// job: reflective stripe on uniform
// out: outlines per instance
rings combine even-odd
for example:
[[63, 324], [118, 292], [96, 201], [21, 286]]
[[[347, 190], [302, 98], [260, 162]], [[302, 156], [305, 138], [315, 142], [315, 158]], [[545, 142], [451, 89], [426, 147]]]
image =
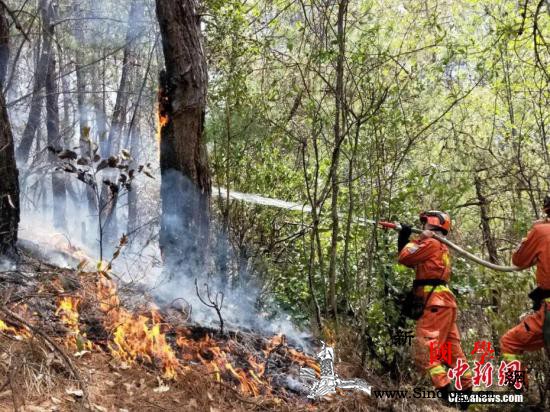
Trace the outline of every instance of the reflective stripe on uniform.
[[504, 360], [507, 361], [521, 360], [521, 356], [516, 354], [507, 353], [503, 353], [502, 355]]
[[426, 293], [430, 293], [432, 289], [433, 288], [433, 292], [435, 293], [440, 292], [447, 292], [452, 293], [450, 289], [445, 285], [439, 285], [434, 288], [433, 287], [433, 286], [427, 285], [425, 286], [424, 287], [424, 292]]
[[546, 302], [550, 303], [550, 298], [546, 298], [545, 300], [544, 298], [544, 302]]
[[437, 365], [432, 368], [429, 369], [429, 372], [431, 376], [437, 375], [444, 374], [446, 375], [447, 373], [444, 367], [440, 365]]

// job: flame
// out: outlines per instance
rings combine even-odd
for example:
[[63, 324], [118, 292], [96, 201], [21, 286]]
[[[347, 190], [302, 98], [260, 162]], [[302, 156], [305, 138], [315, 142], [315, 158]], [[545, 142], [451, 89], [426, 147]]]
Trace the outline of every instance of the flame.
[[156, 139], [157, 143], [160, 148], [161, 133], [162, 129], [166, 126], [169, 120], [168, 115], [164, 114], [161, 114], [159, 110], [157, 108], [157, 120]]
[[74, 297], [70, 296], [66, 296], [61, 298], [58, 302], [58, 307], [54, 315], [60, 316], [64, 324], [71, 329], [78, 329], [79, 318], [78, 307], [81, 299]]
[[249, 396], [270, 395], [272, 391], [269, 379], [265, 377], [266, 366], [271, 353], [277, 348], [282, 347], [290, 357], [292, 361], [311, 368], [320, 374], [320, 368], [315, 360], [307, 355], [287, 346], [284, 335], [276, 335], [268, 342], [263, 352], [265, 360], [251, 355], [247, 357], [248, 368], [235, 367], [231, 360], [231, 348], [235, 341], [230, 340], [220, 347], [220, 343], [208, 335], [197, 341], [184, 336], [189, 333], [183, 329], [175, 342], [180, 349], [180, 357], [187, 362], [201, 362], [213, 376], [214, 380], [218, 382], [228, 379], [238, 382], [241, 393]]
[[56, 316], [60, 316], [62, 323], [66, 326], [69, 331], [69, 335], [64, 341], [66, 347], [72, 349], [76, 348], [80, 351], [86, 349], [91, 350], [93, 346], [91, 341], [87, 340], [86, 335], [80, 332], [79, 316], [78, 307], [80, 301], [80, 297], [68, 296], [64, 296], [58, 300], [57, 308], [55, 314]]
[[11, 336], [17, 340], [21, 340], [30, 337], [30, 333], [27, 329], [27, 328], [18, 329], [14, 327], [10, 326], [8, 326], [4, 320], [0, 319], [0, 333], [3, 333]]
[[164, 92], [164, 88], [160, 87], [158, 92], [157, 101], [157, 110], [156, 108], [157, 119], [156, 140], [160, 150], [160, 145], [161, 135], [162, 129], [167, 125], [169, 121], [169, 117], [166, 108], [168, 102], [168, 98]]
[[[239, 388], [242, 394], [250, 396], [258, 396], [260, 393], [260, 386], [267, 385], [257, 375], [252, 369], [248, 370], [234, 366], [230, 360], [230, 355], [227, 350], [222, 349], [214, 339], [209, 335], [207, 335], [197, 342], [182, 335], [178, 337], [176, 344], [181, 348], [182, 354], [182, 358], [187, 361], [198, 361], [203, 364], [214, 377], [215, 381], [219, 382], [223, 382], [223, 377], [235, 380], [239, 383]], [[260, 365], [258, 371], [264, 366]], [[265, 392], [270, 393], [267, 389]], [[183, 331], [184, 335], [187, 332]]]
[[[101, 264], [98, 268], [96, 281], [91, 283], [91, 289], [81, 289], [78, 296], [62, 296], [58, 298], [55, 314], [69, 331], [63, 342], [70, 349], [100, 349], [106, 347], [112, 356], [122, 363], [129, 365], [147, 363], [162, 370], [164, 379], [175, 379], [177, 375], [189, 370], [193, 364], [199, 363], [205, 367], [215, 381], [221, 383], [226, 382], [237, 386], [240, 393], [246, 396], [272, 396], [271, 380], [266, 373], [270, 357], [285, 355], [287, 365], [289, 357], [292, 362], [320, 371], [314, 359], [288, 346], [284, 335], [276, 335], [266, 342], [258, 355], [247, 355], [242, 350], [242, 343], [232, 339], [217, 339], [207, 333], [198, 340], [189, 329], [169, 327], [165, 322], [162, 313], [156, 308], [134, 313], [123, 308], [115, 282], [108, 277], [109, 268]], [[81, 331], [79, 307], [91, 294], [96, 301], [103, 316], [102, 321], [104, 328], [109, 334], [109, 339], [100, 346], [92, 344]], [[0, 319], [0, 334], [8, 334], [18, 339], [32, 336], [26, 327], [18, 329]], [[53, 279], [52, 284], [58, 292], [63, 292], [62, 284]], [[18, 311], [29, 309], [24, 305], [20, 305]], [[174, 337], [171, 346], [167, 333]]]
[[320, 367], [315, 359], [309, 356], [304, 353], [300, 352], [293, 348], [289, 348], [287, 345], [285, 335], [280, 334], [273, 337], [269, 342], [266, 349], [263, 352], [268, 359], [272, 352], [279, 347], [283, 347], [287, 352], [292, 360], [297, 363], [304, 367], [308, 367], [312, 369], [320, 376]]
[[176, 378], [179, 367], [179, 361], [166, 339], [166, 335], [161, 331], [162, 321], [161, 316], [156, 310], [152, 310], [148, 316], [141, 314], [136, 315], [129, 312], [120, 306], [120, 302], [115, 283], [101, 275], [97, 285], [98, 295], [100, 299], [100, 308], [105, 315], [105, 327], [112, 332], [113, 342], [108, 344], [109, 349], [114, 357], [128, 364], [133, 364], [139, 361], [145, 361], [153, 364], [160, 363], [164, 372], [163, 377], [167, 379]]

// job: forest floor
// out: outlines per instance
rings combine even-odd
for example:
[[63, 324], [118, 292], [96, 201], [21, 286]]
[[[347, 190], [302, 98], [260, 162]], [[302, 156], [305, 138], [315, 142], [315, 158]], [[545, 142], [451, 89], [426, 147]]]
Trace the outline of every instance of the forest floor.
[[[86, 272], [61, 268], [47, 264], [24, 250], [16, 270], [0, 272], [0, 385], [0, 411], [71, 411], [86, 410], [115, 412], [134, 411], [256, 411], [265, 410], [288, 411], [359, 411], [376, 410], [399, 411], [444, 411], [449, 409], [432, 399], [382, 400], [356, 392], [341, 392], [329, 399], [317, 402], [308, 401], [304, 392], [284, 383], [283, 375], [293, 374], [297, 383], [299, 366], [306, 366], [312, 358], [280, 343], [272, 345], [270, 338], [248, 332], [228, 338], [228, 332], [221, 336], [186, 338], [187, 353], [172, 333], [175, 326], [145, 316], [140, 303], [126, 309], [123, 302], [133, 301], [116, 297], [113, 305], [117, 305], [117, 322], [127, 321], [130, 327], [145, 319], [136, 336], [127, 328], [125, 337], [110, 335], [105, 323], [111, 315], [100, 303], [96, 272]], [[385, 377], [370, 375], [352, 365], [340, 364], [336, 368], [346, 376], [351, 372], [364, 379], [375, 388], [397, 387]], [[177, 373], [166, 378], [167, 359], [160, 353], [160, 349], [177, 353]], [[138, 352], [133, 360], [113, 352], [120, 347]], [[151, 342], [167, 344], [164, 348], [141, 344], [155, 334], [155, 321], [160, 326]], [[132, 337], [138, 338], [135, 347], [126, 346]], [[250, 365], [250, 357], [259, 360], [254, 369]]]

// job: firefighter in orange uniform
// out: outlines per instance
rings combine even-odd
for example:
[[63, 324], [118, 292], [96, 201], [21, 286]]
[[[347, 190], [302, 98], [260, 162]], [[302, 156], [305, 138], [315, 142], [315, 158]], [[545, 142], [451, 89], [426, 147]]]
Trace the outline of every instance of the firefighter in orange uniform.
[[[409, 226], [403, 224], [398, 237], [399, 263], [416, 270], [416, 277], [413, 283], [413, 289], [416, 296], [421, 297], [425, 307], [418, 314], [415, 343], [416, 349], [415, 359], [418, 366], [430, 375], [433, 384], [436, 389], [440, 390], [444, 399], [452, 388], [445, 366], [454, 367], [458, 358], [466, 362], [465, 356], [460, 344], [460, 335], [456, 324], [457, 314], [457, 306], [454, 295], [448, 287], [451, 274], [451, 267], [448, 247], [431, 236], [436, 232], [444, 237], [451, 230], [451, 219], [447, 213], [438, 211], [428, 211], [420, 214], [420, 218], [424, 231], [417, 240], [409, 241], [411, 230]], [[438, 347], [450, 348], [452, 365], [445, 360], [435, 360], [430, 354], [430, 345], [434, 349]], [[466, 393], [472, 392], [472, 374], [468, 369], [461, 377], [462, 390]], [[467, 404], [461, 404], [462, 408], [467, 409]]]
[[[537, 351], [546, 345], [550, 348], [550, 196], [548, 195], [544, 198], [543, 211], [547, 215], [545, 219], [536, 222], [513, 254], [512, 263], [522, 269], [537, 265], [536, 278], [537, 287], [528, 295], [533, 301], [533, 308], [535, 312], [523, 318], [518, 325], [507, 331], [500, 339], [500, 351], [505, 361], [520, 360], [520, 356], [526, 351]], [[525, 375], [525, 384], [527, 380]]]

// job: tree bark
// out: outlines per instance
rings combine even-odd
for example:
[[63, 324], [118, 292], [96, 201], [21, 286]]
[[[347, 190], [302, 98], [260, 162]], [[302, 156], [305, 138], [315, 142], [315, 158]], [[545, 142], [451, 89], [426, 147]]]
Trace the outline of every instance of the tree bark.
[[1, 82], [0, 95], [0, 177], [0, 256], [14, 257], [16, 250], [17, 235], [19, 220], [19, 195], [18, 172], [15, 161], [14, 144], [8, 115], [2, 90], [4, 85], [9, 53], [9, 28], [3, 5], [0, 5], [0, 48], [2, 55], [2, 59], [0, 59], [0, 78]]
[[6, 77], [9, 59], [9, 23], [5, 14], [4, 6], [0, 5], [0, 70], [0, 82], [3, 86], [5, 83]]
[[[127, 233], [133, 233], [137, 229], [138, 201], [137, 191], [134, 185], [128, 192], [128, 212]], [[139, 163], [139, 149], [140, 131], [138, 125], [134, 125], [130, 132], [130, 154], [132, 158], [130, 169], [134, 169], [138, 167]]]
[[166, 71], [160, 74], [159, 109], [167, 121], [161, 129], [161, 147], [160, 151], [162, 214], [160, 237], [160, 245], [167, 267], [185, 264], [189, 274], [204, 269], [209, 233], [209, 212], [211, 188], [211, 180], [203, 134], [205, 113], [207, 82], [206, 62], [201, 43], [200, 20], [196, 9], [198, 4], [193, 0], [156, 0], [156, 10], [162, 37]]
[[[128, 107], [128, 100], [130, 69], [134, 59], [133, 43], [138, 34], [138, 30], [134, 27], [142, 9], [139, 2], [133, 1], [128, 16], [128, 25], [123, 53], [122, 68], [121, 76], [111, 120], [106, 146], [102, 152], [102, 157], [107, 157], [115, 155], [119, 152], [121, 147], [122, 131]], [[101, 190], [100, 203], [100, 210], [103, 215], [102, 221], [105, 222], [104, 233], [104, 240], [107, 245], [113, 245], [118, 235], [118, 227], [117, 210], [118, 198], [109, 191], [106, 185], [103, 185]], [[109, 171], [105, 171], [104, 176], [110, 180], [116, 179], [116, 175]]]
[[339, 177], [338, 171], [339, 167], [339, 158], [341, 143], [343, 139], [343, 102], [344, 92], [343, 75], [344, 65], [345, 43], [344, 21], [347, 11], [347, 0], [341, 0], [338, 6], [337, 36], [338, 48], [338, 53], [336, 65], [335, 111], [334, 134], [334, 138], [333, 169], [334, 171], [331, 177], [332, 195], [331, 204], [332, 231], [330, 252], [329, 271], [329, 299], [332, 312], [336, 321], [337, 319], [336, 275], [337, 251], [339, 232], [339, 217], [338, 213]]
[[139, 19], [139, 15], [142, 9], [139, 3], [135, 1], [132, 2], [128, 17], [128, 26], [123, 53], [122, 69], [121, 76], [116, 99], [112, 115], [108, 138], [108, 155], [116, 153], [120, 150], [121, 144], [121, 134], [127, 111], [128, 102], [129, 76], [130, 68], [133, 62], [134, 56], [134, 41], [137, 37], [139, 33], [135, 26], [135, 22]]
[[[77, 92], [77, 101], [79, 121], [79, 145], [82, 156], [91, 157], [92, 147], [90, 132], [89, 116], [85, 104], [86, 84], [87, 80], [86, 71], [83, 65], [84, 57], [80, 47], [75, 54], [75, 65]], [[84, 224], [88, 226], [85, 231], [94, 226], [93, 222], [95, 221], [94, 216], [98, 215], [98, 202], [93, 188], [88, 185], [85, 185], [86, 198], [87, 202], [88, 212], [87, 216], [84, 220]], [[84, 33], [81, 26], [77, 23], [74, 29], [74, 34], [77, 41], [81, 45], [85, 43]], [[82, 14], [79, 2], [75, 0], [73, 5], [74, 11], [74, 15], [80, 17]]]
[[498, 254], [496, 246], [489, 222], [488, 203], [486, 197], [482, 194], [481, 181], [477, 173], [474, 177], [474, 181], [476, 192], [477, 197], [480, 209], [480, 216], [482, 233], [483, 239], [483, 243], [487, 250], [490, 263], [499, 264]]
[[[58, 86], [56, 76], [56, 62], [54, 52], [52, 45], [54, 33], [54, 27], [49, 23], [56, 17], [52, 2], [48, 5], [48, 0], [41, 0], [40, 4], [40, 8], [43, 24], [44, 51], [48, 54], [48, 62], [45, 85], [46, 89], [46, 115], [47, 137], [48, 145], [60, 149], [61, 147], [59, 128], [59, 117]], [[52, 175], [53, 220], [55, 228], [66, 229], [66, 194], [65, 181], [63, 172], [53, 170]], [[56, 156], [51, 150], [48, 155], [49, 162], [53, 164], [57, 161]]]
[[[103, 158], [107, 158], [109, 156], [108, 143], [107, 145], [108, 140], [107, 119], [102, 94], [98, 93], [93, 93], [91, 97], [94, 113], [94, 120], [97, 133], [97, 141], [99, 145], [99, 153]], [[101, 80], [105, 75], [100, 68], [99, 64], [94, 66], [92, 73], [93, 77], [92, 82], [95, 91], [104, 90], [104, 84]]]
[[[42, 106], [42, 101], [43, 97], [41, 93], [45, 85], [48, 63], [51, 54], [47, 49], [47, 40], [43, 38], [42, 50], [35, 66], [33, 89], [27, 122], [23, 131], [21, 140], [16, 151], [16, 156], [19, 163], [24, 164], [28, 161], [32, 146], [37, 130], [40, 125]], [[47, 22], [41, 21], [42, 25], [46, 26]], [[42, 34], [48, 29], [42, 29]], [[42, 5], [42, 1], [39, 3]]]

